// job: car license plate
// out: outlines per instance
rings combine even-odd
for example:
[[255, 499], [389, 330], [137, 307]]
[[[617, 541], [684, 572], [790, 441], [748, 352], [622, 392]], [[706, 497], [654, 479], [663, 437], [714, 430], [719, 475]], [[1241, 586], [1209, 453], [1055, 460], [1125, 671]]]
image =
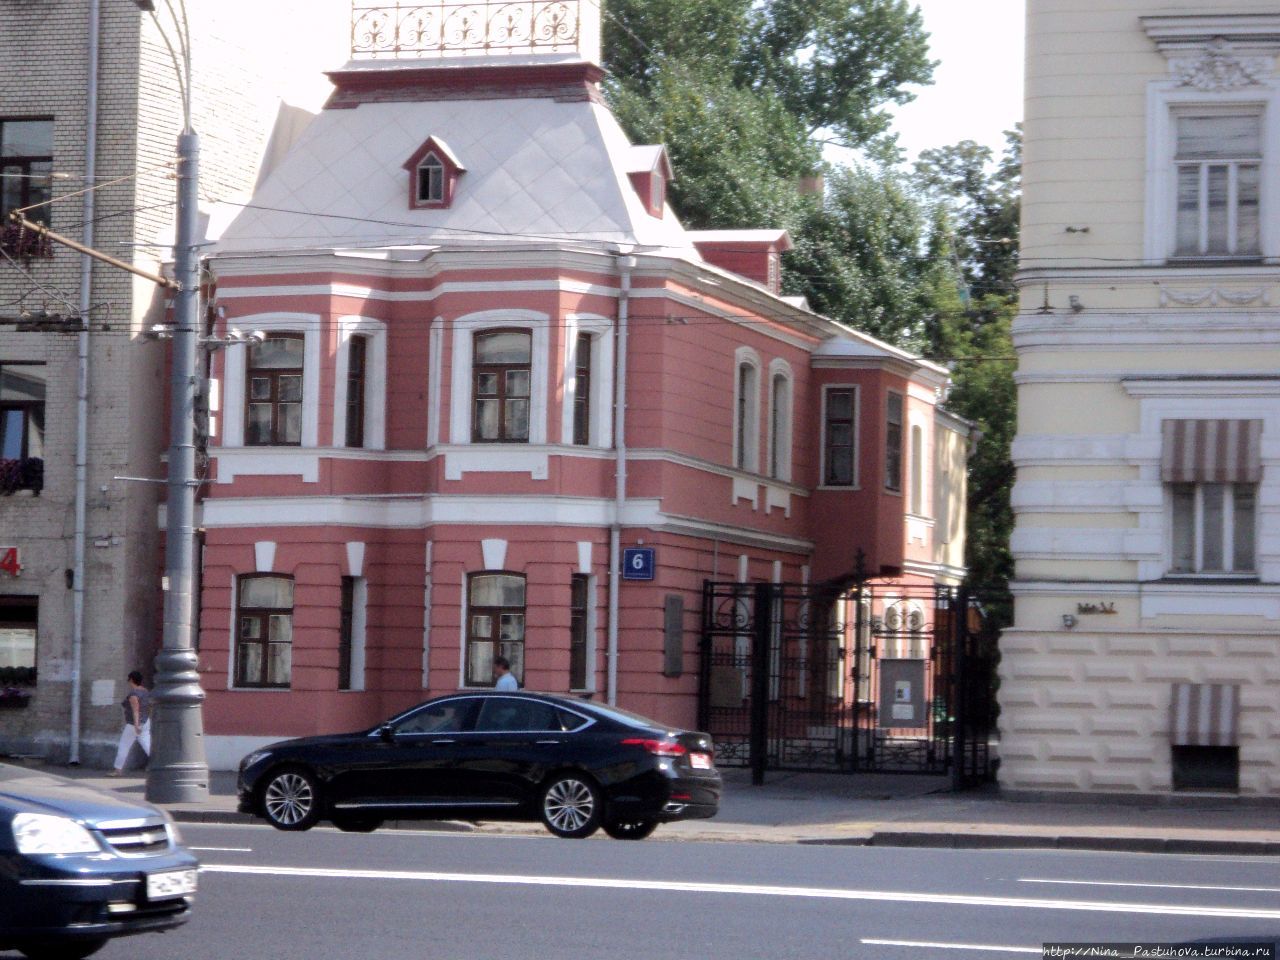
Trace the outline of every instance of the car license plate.
[[147, 875], [147, 900], [160, 900], [173, 898], [196, 892], [197, 883], [197, 870], [183, 870], [152, 874]]
[[710, 769], [712, 765], [710, 755], [705, 753], [693, 752], [689, 754], [691, 766], [696, 769]]

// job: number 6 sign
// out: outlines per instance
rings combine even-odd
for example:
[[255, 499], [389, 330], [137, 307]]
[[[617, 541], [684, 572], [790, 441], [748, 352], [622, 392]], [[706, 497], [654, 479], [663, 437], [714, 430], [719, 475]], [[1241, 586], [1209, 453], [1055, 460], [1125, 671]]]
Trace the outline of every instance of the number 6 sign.
[[650, 581], [654, 580], [655, 566], [655, 549], [648, 547], [624, 548], [623, 555], [623, 580]]

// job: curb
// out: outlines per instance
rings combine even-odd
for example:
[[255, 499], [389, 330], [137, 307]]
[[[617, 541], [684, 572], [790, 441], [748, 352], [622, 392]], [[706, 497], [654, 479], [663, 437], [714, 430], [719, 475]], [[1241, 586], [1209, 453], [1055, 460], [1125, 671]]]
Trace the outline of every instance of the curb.
[[951, 834], [938, 832], [884, 831], [875, 833], [866, 841], [869, 846], [920, 847], [955, 849], [1047, 849], [1170, 854], [1218, 854], [1260, 856], [1280, 856], [1280, 841], [1246, 840], [1188, 837], [1097, 837], [1077, 834], [1057, 835], [984, 834], [978, 833]]

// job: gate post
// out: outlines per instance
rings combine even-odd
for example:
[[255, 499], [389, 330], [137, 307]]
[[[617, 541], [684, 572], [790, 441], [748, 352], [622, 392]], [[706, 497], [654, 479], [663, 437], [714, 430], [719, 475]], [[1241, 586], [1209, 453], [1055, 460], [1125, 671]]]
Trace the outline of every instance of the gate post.
[[769, 654], [771, 615], [771, 585], [761, 583], [754, 586], [753, 609], [751, 671], [751, 701], [749, 753], [753, 785], [762, 786], [767, 767], [769, 690]]
[[970, 650], [970, 642], [967, 620], [969, 601], [968, 591], [962, 588], [951, 592], [951, 639], [954, 655], [954, 675], [951, 680], [954, 717], [952, 728], [953, 743], [952, 790], [960, 791], [966, 788], [968, 780], [966, 768], [968, 759], [968, 729], [970, 721]]

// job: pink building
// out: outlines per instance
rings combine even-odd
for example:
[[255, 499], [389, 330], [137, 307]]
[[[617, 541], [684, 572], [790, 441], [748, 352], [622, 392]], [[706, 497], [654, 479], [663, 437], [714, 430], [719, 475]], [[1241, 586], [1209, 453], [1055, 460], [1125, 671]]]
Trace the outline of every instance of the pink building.
[[356, 60], [332, 74], [334, 96], [232, 224], [211, 258], [222, 330], [262, 331], [260, 345], [230, 347], [214, 356], [199, 639], [209, 763], [225, 769], [262, 741], [368, 725], [429, 695], [492, 683], [492, 658], [502, 654], [528, 688], [590, 695], [685, 726], [696, 723], [700, 602], [704, 581], [804, 583], [848, 577], [861, 549], [871, 570], [915, 584], [959, 582], [966, 424], [939, 410], [946, 370], [817, 315], [779, 292], [779, 256], [791, 243], [783, 231], [685, 231], [664, 200], [673, 171], [662, 146], [630, 144], [601, 99], [595, 4], [543, 4], [572, 12], [574, 31], [489, 44], [487, 54], [421, 38], [423, 50], [356, 26]]

